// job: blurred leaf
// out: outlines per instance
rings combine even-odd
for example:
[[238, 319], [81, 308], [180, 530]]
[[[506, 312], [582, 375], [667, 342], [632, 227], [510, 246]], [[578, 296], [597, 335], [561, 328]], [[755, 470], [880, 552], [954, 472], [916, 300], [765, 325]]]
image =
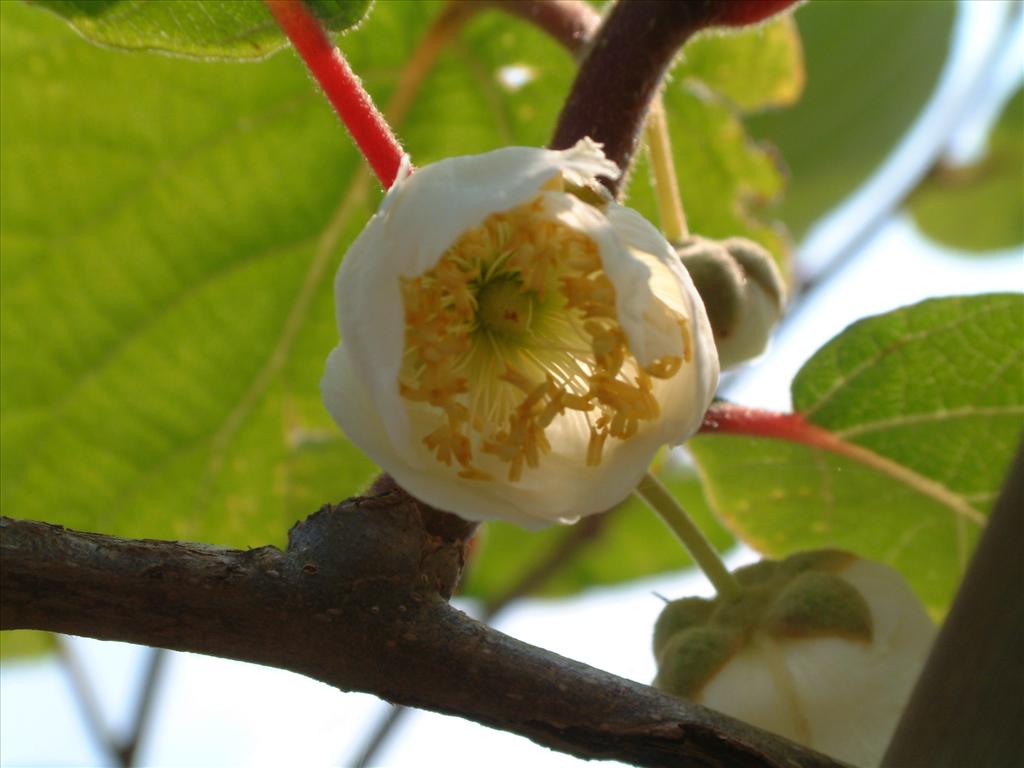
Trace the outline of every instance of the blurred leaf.
[[805, 94], [795, 107], [755, 116], [747, 122], [752, 135], [776, 145], [792, 175], [784, 200], [777, 212], [797, 237], [803, 234], [810, 224], [846, 197], [873, 173], [915, 120], [935, 88], [947, 55], [957, 4], [947, 0], [888, 1], [832, 0], [802, 4], [795, 14], [804, 45], [807, 79]]
[[[289, 44], [261, 0], [29, 0], [30, 4], [50, 10], [67, 20], [76, 31], [89, 41], [107, 47], [168, 53], [191, 58], [241, 59], [260, 59]], [[329, 32], [340, 33], [360, 22], [369, 7], [369, 0], [304, 0]]]
[[1024, 337], [1024, 297], [1009, 294], [931, 300], [856, 323], [813, 355], [793, 383], [794, 410], [845, 441], [869, 450], [882, 459], [882, 468], [816, 448], [779, 441], [720, 435], [695, 438], [689, 444], [705, 479], [709, 501], [740, 538], [766, 554], [780, 556], [802, 549], [835, 546], [896, 566], [934, 613], [943, 613], [953, 595], [985, 516], [990, 512], [1024, 428], [1024, 362], [1019, 341]]
[[53, 634], [46, 632], [32, 630], [0, 631], [0, 660], [6, 662], [39, 656], [47, 654], [55, 649], [55, 639]]
[[[604, 526], [555, 569], [535, 595], [558, 596], [575, 593], [587, 588], [632, 580], [692, 566], [693, 562], [681, 544], [654, 512], [636, 498], [630, 498], [610, 513]], [[463, 583], [463, 594], [489, 602], [502, 596], [555, 551], [576, 529], [571, 526], [555, 526], [539, 532], [528, 532], [507, 523], [489, 522], [481, 534], [477, 551]], [[723, 551], [735, 542], [709, 510], [704, 500], [699, 478], [691, 467], [669, 464], [657, 474], [687, 510], [716, 547]]]
[[692, 79], [703, 84], [731, 102], [737, 109], [748, 113], [772, 107], [789, 106], [801, 96], [805, 80], [802, 49], [799, 32], [792, 14], [786, 14], [766, 24], [727, 34], [716, 32], [702, 34], [686, 45], [682, 61], [674, 72], [674, 79]]
[[712, 238], [745, 236], [761, 243], [785, 266], [790, 245], [778, 223], [765, 221], [759, 214], [769, 202], [777, 199], [784, 189], [784, 179], [773, 155], [751, 141], [740, 119], [725, 105], [699, 92], [683, 88], [668, 88], [665, 94], [666, 107], [672, 117], [673, 144], [679, 169], [681, 192], [691, 231]]
[[990, 136], [986, 155], [975, 163], [962, 167], [941, 166], [935, 169], [914, 192], [908, 204], [917, 224], [926, 235], [953, 248], [976, 252], [1007, 249], [1024, 243], [1024, 89], [1018, 89], [1006, 106]]

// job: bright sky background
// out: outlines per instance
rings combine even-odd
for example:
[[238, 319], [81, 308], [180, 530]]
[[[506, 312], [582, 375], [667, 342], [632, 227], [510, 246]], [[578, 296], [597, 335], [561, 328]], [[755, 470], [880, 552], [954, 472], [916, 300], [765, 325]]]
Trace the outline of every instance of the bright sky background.
[[[347, 694], [292, 673], [190, 654], [171, 654], [153, 714], [154, 725], [142, 750], [140, 764], [150, 766], [346, 765], [387, 706], [370, 695]], [[922, 240], [907, 217], [892, 217], [823, 288], [812, 294], [784, 328], [771, 353], [728, 384], [727, 397], [746, 404], [782, 409], [789, 407], [789, 382], [802, 363], [820, 346], [854, 320], [934, 296], [1024, 289], [1024, 255], [1020, 251], [966, 258]], [[930, 108], [890, 161], [848, 205], [810, 234], [798, 257], [804, 273], [816, 274], [852, 228], [902, 193], [897, 180], [926, 166], [942, 135], [955, 125], [953, 151], [960, 160], [982, 147], [987, 126], [1024, 72], [1024, 23], [1018, 25], [1015, 46], [1000, 64], [999, 74], [976, 97], [981, 107], [966, 115], [957, 108], [1008, 5], [994, 2], [974, 2], [963, 5], [954, 54]], [[700, 574], [684, 572], [612, 589], [596, 590], [569, 600], [523, 600], [506, 612], [496, 626], [518, 638], [634, 680], [648, 683], [655, 673], [649, 636], [662, 603], [653, 593], [673, 597], [712, 592]], [[106, 757], [92, 742], [74, 705], [64, 673], [54, 659], [6, 664], [0, 670], [0, 763], [4, 766], [103, 765]], [[407, 718], [376, 762], [388, 765], [423, 765], [442, 750], [448, 766], [570, 766], [580, 762], [517, 737], [454, 718], [418, 712]], [[92, 679], [101, 705], [114, 728], [126, 729], [145, 651], [123, 644], [73, 639], [73, 648]], [[740, 548], [729, 557], [730, 568], [753, 560], [754, 553]]]

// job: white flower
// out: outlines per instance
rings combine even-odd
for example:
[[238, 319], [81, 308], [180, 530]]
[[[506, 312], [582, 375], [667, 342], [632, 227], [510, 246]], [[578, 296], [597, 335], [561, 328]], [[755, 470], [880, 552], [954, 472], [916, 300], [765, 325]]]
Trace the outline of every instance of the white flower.
[[[747, 573], [748, 594], [730, 608], [696, 600], [680, 601], [660, 619], [655, 641], [659, 663], [658, 686], [852, 764], [868, 767], [879, 764], [934, 639], [935, 628], [923, 607], [899, 574], [884, 565], [834, 551], [800, 554], [782, 563], [759, 564]], [[743, 569], [735, 575], [743, 583]]]
[[348, 436], [410, 493], [428, 503], [470, 519], [505, 518], [530, 528], [604, 511], [629, 495], [660, 445], [682, 442], [697, 429], [717, 387], [718, 363], [711, 330], [700, 298], [668, 241], [635, 211], [604, 200], [597, 192], [597, 176], [616, 177], [619, 172], [594, 143], [586, 139], [565, 152], [519, 147], [441, 161], [398, 179], [363, 232], [351, 246], [336, 276], [335, 293], [341, 342], [329, 357], [321, 386], [326, 407]]

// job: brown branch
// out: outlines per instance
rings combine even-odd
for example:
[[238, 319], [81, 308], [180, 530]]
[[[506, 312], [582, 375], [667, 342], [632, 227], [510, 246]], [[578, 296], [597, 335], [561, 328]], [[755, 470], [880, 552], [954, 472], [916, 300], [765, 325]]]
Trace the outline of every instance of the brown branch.
[[[631, 0], [614, 6], [598, 31], [587, 55], [583, 61], [571, 91], [562, 111], [550, 146], [555, 149], [568, 148], [584, 137], [589, 137], [604, 145], [605, 154], [622, 169], [628, 169], [650, 104], [680, 47], [692, 34], [706, 26], [713, 19], [716, 3], [703, 0], [692, 2], [664, 2], [660, 0]], [[619, 182], [607, 182], [611, 192], [617, 192]]]
[[132, 642], [242, 660], [291, 670], [343, 689], [370, 692], [388, 700], [467, 718], [531, 738], [538, 743], [585, 758], [610, 758], [644, 766], [836, 766], [830, 759], [726, 717], [515, 640], [472, 620], [446, 603], [463, 564], [465, 538], [451, 538], [409, 497], [391, 492], [379, 497], [353, 499], [316, 513], [293, 529], [285, 552], [270, 547], [241, 551], [196, 544], [115, 538], [34, 522], [1, 518], [2, 629], [34, 628]]
[[[574, 54], [580, 53], [589, 42], [593, 33], [597, 29], [601, 18], [594, 8], [582, 0], [485, 0], [472, 5], [478, 9], [491, 7], [525, 20], [542, 30]], [[453, 0], [454, 4], [460, 6], [467, 4], [458, 0]]]
[[1001, 494], [966, 575], [882, 764], [902, 768], [958, 768], [965, 765], [1008, 766], [1024, 764], [1024, 652], [1020, 641], [1024, 634], [1024, 564], [1019, 553], [1024, 536], [1024, 449], [1022, 445], [1011, 468]]

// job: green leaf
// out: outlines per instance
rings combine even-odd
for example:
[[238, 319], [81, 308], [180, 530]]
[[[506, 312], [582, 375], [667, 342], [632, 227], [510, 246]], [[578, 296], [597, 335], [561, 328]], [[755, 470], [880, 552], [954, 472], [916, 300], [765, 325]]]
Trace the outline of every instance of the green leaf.
[[942, 613], [951, 599], [984, 519], [991, 509], [1024, 428], [1024, 359], [1019, 342], [1024, 335], [1024, 296], [988, 295], [932, 300], [856, 323], [816, 353], [800, 372], [793, 384], [794, 410], [855, 448], [845, 454], [783, 441], [719, 435], [700, 437], [689, 442], [705, 480], [709, 501], [739, 537], [766, 554], [779, 556], [803, 549], [839, 547], [898, 568], [933, 612]]
[[[330, 276], [341, 252], [327, 235], [336, 227], [347, 241], [360, 229], [373, 207], [352, 185], [361, 161], [293, 55], [250, 66], [195, 63], [161, 57], [132, 58], [88, 46], [57, 19], [17, 4], [1, 3], [0, 70], [3, 74], [0, 305], [0, 411], [2, 502], [4, 513], [121, 535], [197, 539], [247, 546], [281, 541], [293, 520], [363, 487], [373, 472], [372, 464], [344, 440], [322, 408], [317, 384], [326, 354], [336, 341]], [[394, 68], [402, 53], [352, 37], [354, 59]]]
[[736, 108], [746, 113], [793, 104], [801, 96], [805, 81], [802, 48], [798, 29], [792, 14], [787, 14], [763, 25], [728, 34], [717, 31], [700, 35], [686, 45], [682, 61], [673, 74], [673, 78], [692, 80], [701, 83], [729, 101]]
[[[682, 545], [654, 512], [636, 498], [631, 498], [607, 515], [607, 520], [564, 560], [559, 558], [550, 575], [529, 595], [558, 596], [570, 594], [592, 587], [627, 581], [692, 566], [693, 562]], [[478, 542], [478, 549], [463, 582], [463, 594], [489, 602], [503, 596], [510, 586], [519, 584], [542, 563], [546, 563], [575, 531], [575, 527], [557, 526], [538, 532], [528, 532], [507, 523], [491, 522], [486, 525]], [[728, 549], [735, 542], [709, 510], [704, 500], [699, 478], [691, 467], [669, 464], [657, 475], [720, 551]]]
[[[106, 47], [167, 53], [191, 58], [214, 59], [261, 59], [285, 46], [288, 42], [262, 0], [29, 0], [30, 4], [50, 10], [67, 20], [76, 31], [89, 41]], [[332, 33], [340, 33], [359, 23], [369, 7], [369, 0], [304, 0], [326, 29]]]
[[909, 209], [921, 230], [928, 236], [947, 246], [971, 252], [999, 251], [1024, 244], [1024, 89], [1019, 89], [1006, 106], [990, 136], [986, 155], [975, 163], [960, 167], [940, 165], [926, 178], [913, 194], [909, 202]]
[[796, 235], [802, 235], [810, 224], [851, 193], [875, 170], [909, 128], [934, 90], [947, 54], [957, 4], [943, 0], [864, 2], [857, 0], [832, 0], [803, 4], [795, 14], [804, 44], [807, 76], [806, 91], [796, 107], [754, 116], [748, 123], [751, 134], [776, 145], [791, 173], [790, 183], [778, 213]]
[[55, 639], [53, 634], [46, 632], [32, 630], [0, 631], [0, 660], [5, 662], [44, 655], [53, 651], [55, 647]]

